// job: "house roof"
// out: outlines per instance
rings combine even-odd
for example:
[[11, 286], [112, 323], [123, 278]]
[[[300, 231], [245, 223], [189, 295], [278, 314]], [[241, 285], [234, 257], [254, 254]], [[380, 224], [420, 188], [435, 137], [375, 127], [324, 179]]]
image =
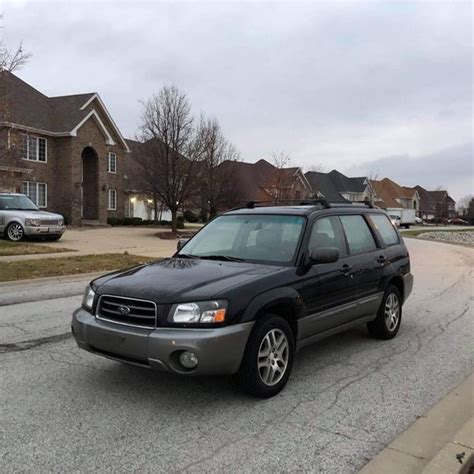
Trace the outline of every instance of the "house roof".
[[93, 92], [73, 95], [48, 97], [9, 71], [0, 71], [1, 86], [4, 90], [5, 102], [6, 106], [0, 109], [0, 124], [7, 124], [53, 136], [75, 136], [79, 127], [90, 117], [94, 117], [102, 129], [108, 141], [113, 144], [112, 138], [96, 110], [97, 104], [92, 104], [95, 98], [109, 122], [109, 126], [127, 151], [128, 147], [118, 128], [111, 117], [97, 93]]
[[431, 191], [427, 190], [421, 186], [417, 184], [414, 188], [420, 196], [421, 205], [419, 206], [423, 209], [427, 209], [428, 207], [432, 207], [432, 205], [444, 202], [448, 202], [455, 203], [454, 199], [449, 195], [447, 190], [439, 190]]
[[348, 200], [343, 197], [341, 193], [363, 193], [366, 188], [367, 178], [363, 177], [348, 177], [336, 170], [333, 170], [328, 173], [310, 171], [304, 174], [315, 193], [321, 193], [328, 201], [337, 202], [348, 202]]
[[241, 201], [254, 200], [265, 201], [274, 199], [269, 190], [277, 185], [283, 188], [290, 189], [299, 178], [310, 193], [311, 189], [310, 185], [299, 167], [292, 167], [279, 169], [264, 159], [260, 159], [256, 163], [252, 163], [236, 161], [224, 161], [220, 166], [228, 169], [234, 178], [241, 184], [242, 192]]
[[395, 199], [399, 195], [393, 190], [397, 189], [392, 184], [396, 184], [386, 178], [383, 180], [378, 181], [376, 180], [371, 180], [371, 183], [376, 195], [375, 203], [378, 207], [385, 208], [402, 208], [403, 206]]

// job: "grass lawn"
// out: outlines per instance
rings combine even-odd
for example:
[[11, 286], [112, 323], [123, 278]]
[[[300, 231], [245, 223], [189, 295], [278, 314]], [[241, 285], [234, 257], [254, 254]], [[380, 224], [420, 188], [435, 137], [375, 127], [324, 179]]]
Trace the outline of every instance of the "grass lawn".
[[468, 231], [472, 232], [474, 228], [470, 227], [469, 227], [465, 229], [447, 229], [430, 228], [430, 227], [425, 229], [407, 230], [401, 230], [401, 235], [404, 237], [416, 237], [420, 234], [430, 232], [468, 232]]
[[101, 254], [99, 255], [90, 255], [70, 257], [63, 257], [11, 262], [5, 262], [0, 265], [0, 281], [11, 281], [27, 279], [94, 272], [109, 271], [118, 269], [131, 267], [152, 260], [156, 260], [156, 258], [145, 257], [126, 254]]
[[0, 240], [0, 256], [30, 255], [37, 254], [52, 253], [72, 251], [71, 249], [38, 245], [27, 242], [13, 242], [4, 240]]

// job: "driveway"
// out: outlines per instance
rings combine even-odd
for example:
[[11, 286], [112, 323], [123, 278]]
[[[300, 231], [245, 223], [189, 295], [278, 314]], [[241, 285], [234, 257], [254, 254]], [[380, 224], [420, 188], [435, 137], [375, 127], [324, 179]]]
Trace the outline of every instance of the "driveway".
[[255, 400], [240, 393], [228, 377], [185, 378], [124, 365], [80, 351], [69, 336], [70, 314], [79, 303], [84, 282], [72, 282], [40, 288], [10, 287], [0, 289], [0, 302], [7, 293], [9, 300], [0, 309], [0, 455], [2, 471], [97, 471], [104, 472], [141, 471], [229, 472], [296, 471], [355, 472], [397, 435], [471, 373], [473, 365], [472, 281], [474, 262], [474, 249], [411, 239], [407, 241], [412, 258], [412, 269], [416, 279], [414, 292], [405, 306], [402, 327], [396, 339], [387, 342], [369, 339], [364, 327], [333, 337], [299, 352], [287, 389], [271, 400]]
[[175, 252], [176, 248], [176, 240], [163, 240], [155, 236], [156, 233], [166, 231], [161, 228], [148, 227], [136, 227], [125, 227], [90, 228], [76, 229], [68, 229], [60, 240], [56, 242], [37, 242], [38, 245], [45, 245], [49, 247], [58, 247], [74, 250], [72, 253], [66, 252], [58, 254], [49, 254], [33, 255], [10, 257], [0, 257], [0, 261], [8, 261], [37, 258], [60, 257], [106, 253], [122, 253], [126, 251], [131, 254], [153, 257], [164, 257], [169, 256]]

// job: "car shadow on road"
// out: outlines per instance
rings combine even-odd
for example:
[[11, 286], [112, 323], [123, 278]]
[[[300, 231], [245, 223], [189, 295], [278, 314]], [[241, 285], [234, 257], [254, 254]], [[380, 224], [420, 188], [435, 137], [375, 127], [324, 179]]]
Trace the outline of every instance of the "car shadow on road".
[[[182, 406], [188, 404], [193, 405], [233, 399], [235, 403], [255, 403], [261, 400], [246, 395], [240, 391], [236, 378], [231, 376], [206, 376], [192, 377], [163, 372], [155, 371], [110, 360], [102, 359], [100, 369], [95, 371], [89, 378], [89, 383], [93, 383], [96, 390], [110, 391], [110, 387], [126, 399], [139, 397], [141, 401], [148, 399], [152, 404], [157, 401], [166, 404], [175, 402], [178, 397]], [[298, 392], [299, 385], [307, 385], [304, 378], [311, 377], [318, 377], [318, 372], [326, 370], [329, 365], [333, 366], [350, 358], [354, 354], [371, 348], [372, 344], [367, 345], [367, 341], [378, 342], [369, 339], [365, 328], [357, 328], [320, 341], [299, 351], [296, 356], [292, 375], [288, 383], [291, 388], [291, 392]], [[97, 356], [87, 355], [95, 360]]]

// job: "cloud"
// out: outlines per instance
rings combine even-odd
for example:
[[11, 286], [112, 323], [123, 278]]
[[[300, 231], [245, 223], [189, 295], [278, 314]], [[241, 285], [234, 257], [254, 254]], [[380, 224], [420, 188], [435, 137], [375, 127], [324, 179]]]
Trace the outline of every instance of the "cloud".
[[316, 162], [328, 168], [348, 169], [354, 164], [395, 155], [427, 156], [472, 140], [472, 14], [469, 2], [286, 2], [132, 2], [56, 3], [7, 2], [3, 4], [5, 28], [0, 32], [10, 44], [22, 40], [35, 56], [21, 72], [22, 78], [49, 96], [94, 91], [99, 92], [125, 136], [134, 136], [141, 111], [140, 99], [145, 99], [164, 84], [173, 83], [187, 92], [196, 113], [203, 112], [216, 117], [245, 160], [253, 161], [277, 151], [290, 152], [294, 163], [309, 167]]
[[380, 178], [388, 177], [406, 186], [414, 186], [418, 184], [428, 189], [434, 189], [439, 186], [450, 191], [451, 195], [457, 200], [467, 194], [474, 193], [474, 166], [473, 143], [471, 142], [430, 154], [421, 156], [397, 155], [355, 165], [346, 170], [350, 175], [362, 175]]

